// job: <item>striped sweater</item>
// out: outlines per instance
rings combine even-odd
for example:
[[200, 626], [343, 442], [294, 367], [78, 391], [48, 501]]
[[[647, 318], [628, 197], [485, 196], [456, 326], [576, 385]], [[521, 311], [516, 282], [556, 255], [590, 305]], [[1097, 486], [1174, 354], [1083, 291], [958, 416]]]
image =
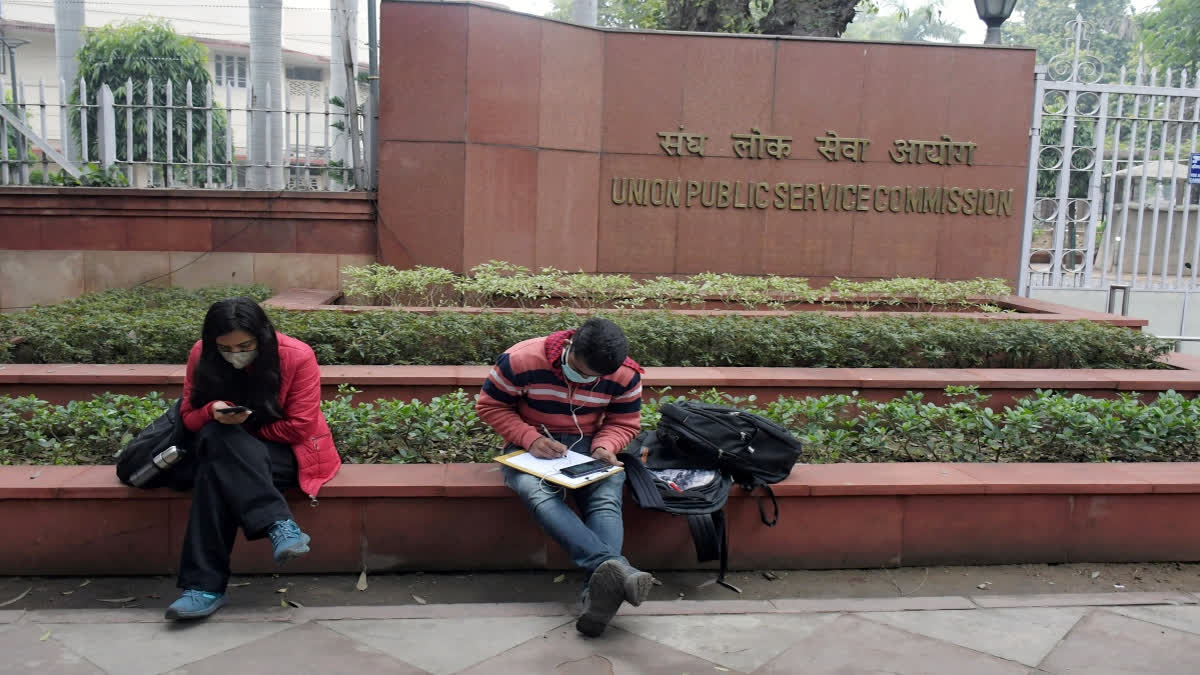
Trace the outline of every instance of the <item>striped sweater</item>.
[[615, 372], [588, 384], [576, 384], [566, 380], [557, 364], [548, 355], [547, 339], [543, 337], [518, 343], [500, 356], [484, 384], [475, 406], [479, 416], [509, 443], [528, 449], [537, 438], [543, 436], [542, 424], [552, 433], [591, 435], [593, 449], [602, 447], [619, 452], [641, 431], [641, 375], [628, 361]]

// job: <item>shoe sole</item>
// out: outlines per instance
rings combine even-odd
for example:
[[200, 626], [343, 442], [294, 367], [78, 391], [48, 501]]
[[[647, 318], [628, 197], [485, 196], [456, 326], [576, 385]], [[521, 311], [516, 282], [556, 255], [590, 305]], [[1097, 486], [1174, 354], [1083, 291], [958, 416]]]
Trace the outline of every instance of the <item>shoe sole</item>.
[[592, 638], [601, 635], [625, 599], [624, 577], [619, 566], [613, 561], [606, 561], [597, 568], [589, 581], [589, 609], [577, 620], [576, 627], [579, 632]]
[[206, 618], [212, 615], [227, 603], [227, 599], [223, 599], [215, 603], [210, 608], [196, 612], [185, 612], [169, 607], [165, 614], [166, 619], [176, 621], [192, 620]]
[[624, 599], [631, 605], [636, 607], [641, 605], [647, 598], [653, 587], [653, 577], [650, 573], [639, 571], [625, 578], [624, 583]]
[[299, 545], [278, 552], [274, 557], [276, 563], [282, 564], [292, 559], [298, 558], [310, 552], [309, 544], [311, 540], [308, 534], [301, 534], [302, 539]]

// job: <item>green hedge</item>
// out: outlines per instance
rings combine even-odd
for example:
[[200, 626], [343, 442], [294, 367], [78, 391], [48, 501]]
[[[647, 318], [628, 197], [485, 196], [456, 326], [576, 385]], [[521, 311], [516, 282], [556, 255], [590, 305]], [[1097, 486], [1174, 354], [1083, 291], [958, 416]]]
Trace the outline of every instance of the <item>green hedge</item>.
[[[941, 317], [936, 315], [840, 317], [819, 313], [799, 313], [783, 317], [689, 316], [665, 312], [606, 313], [627, 331], [633, 358], [647, 366], [861, 367], [1158, 368], [1172, 344], [1137, 331], [1089, 322], [981, 321]], [[263, 299], [270, 293], [264, 286], [200, 290], [152, 289], [107, 292], [19, 314], [0, 315], [0, 361], [24, 363], [183, 363], [199, 334], [205, 310], [214, 299], [240, 293]], [[469, 314], [450, 312], [427, 314], [387, 311], [353, 314], [329, 311], [271, 311], [279, 330], [311, 344], [323, 365], [450, 365], [491, 363], [499, 353], [518, 341], [578, 325], [586, 314], [566, 310], [553, 314]]]
[[[925, 402], [919, 393], [882, 403], [844, 394], [811, 398], [783, 398], [763, 404], [751, 399], [735, 399], [715, 391], [693, 393], [689, 397], [753, 410], [781, 423], [806, 443], [803, 461], [811, 463], [941, 461], [972, 462], [1029, 462], [1200, 461], [1200, 401], [1169, 392], [1144, 403], [1135, 394], [1109, 400], [1042, 392], [995, 411], [973, 387], [948, 388], [953, 402], [944, 406]], [[425, 402], [386, 400], [360, 404], [351, 403], [352, 390], [344, 387], [338, 398], [322, 403], [339, 448], [350, 463], [429, 463], [489, 461], [501, 444], [498, 437], [474, 415], [474, 392], [460, 391]], [[155, 393], [146, 397], [106, 394], [60, 407], [31, 397], [0, 397], [0, 464], [109, 464], [132, 436], [168, 407], [170, 401]], [[657, 427], [660, 405], [685, 398], [668, 396], [644, 404], [643, 427]]]
[[691, 306], [711, 299], [730, 307], [755, 308], [766, 306], [783, 308], [800, 303], [823, 303], [835, 308], [849, 308], [843, 298], [855, 298], [853, 305], [857, 309], [908, 304], [908, 310], [957, 309], [977, 309], [981, 311], [1002, 311], [982, 300], [1012, 294], [1004, 279], [980, 279], [961, 281], [943, 281], [915, 278], [901, 278], [866, 281], [834, 280], [824, 289], [812, 289], [804, 277], [746, 276], [706, 272], [683, 278], [660, 277], [638, 280], [624, 274], [569, 273], [549, 266], [535, 270], [494, 259], [471, 269], [468, 275], [460, 276], [447, 269], [423, 266], [403, 270], [380, 264], [342, 267], [346, 294], [351, 304], [436, 307], [461, 305], [472, 306], [516, 305], [522, 307], [538, 307], [555, 298], [575, 308]]

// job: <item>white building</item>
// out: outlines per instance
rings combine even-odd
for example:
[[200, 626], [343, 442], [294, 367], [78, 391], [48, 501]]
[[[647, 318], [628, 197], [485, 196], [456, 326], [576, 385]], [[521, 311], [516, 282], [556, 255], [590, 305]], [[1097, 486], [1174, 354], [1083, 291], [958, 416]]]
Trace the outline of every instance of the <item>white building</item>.
[[[305, 158], [307, 152], [323, 164], [325, 149], [338, 138], [339, 131], [329, 127], [327, 121], [336, 121], [340, 108], [328, 105], [330, 57], [284, 48], [282, 52], [283, 71], [280, 78], [289, 93], [285, 106], [293, 113], [289, 117], [289, 146], [294, 157]], [[41, 134], [43, 119], [45, 136], [53, 145], [61, 146], [59, 115], [61, 96], [56, 73], [54, 24], [0, 19], [6, 38], [27, 42], [15, 52], [18, 82], [34, 131]], [[209, 49], [208, 71], [212, 79], [214, 103], [232, 111], [230, 125], [236, 157], [244, 156], [246, 145], [249, 43], [195, 36], [195, 40]], [[0, 89], [9, 92], [12, 66], [6, 53], [0, 63]], [[186, 83], [174, 83], [174, 101], [178, 104], [184, 103]], [[115, 89], [120, 83], [88, 83], [90, 102], [101, 84], [108, 84]], [[367, 86], [360, 83], [356, 90], [360, 102], [367, 100]], [[195, 106], [203, 105], [205, 94], [198, 90], [193, 92]], [[272, 98], [274, 109], [280, 105], [276, 93]], [[305, 139], [305, 117], [308, 118], [308, 135]], [[203, 125], [202, 115], [197, 114], [197, 124]], [[358, 72], [366, 72], [365, 64], [360, 64]], [[135, 109], [144, 101], [133, 100]], [[305, 116], [306, 105], [311, 114]]]

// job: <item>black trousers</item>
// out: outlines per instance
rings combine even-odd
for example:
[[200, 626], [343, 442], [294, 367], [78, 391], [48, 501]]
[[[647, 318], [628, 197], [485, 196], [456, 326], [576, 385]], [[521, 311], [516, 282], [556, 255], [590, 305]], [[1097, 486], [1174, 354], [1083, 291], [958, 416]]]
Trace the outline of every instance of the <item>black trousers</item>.
[[230, 574], [230, 559], [239, 526], [249, 540], [263, 538], [274, 521], [292, 519], [292, 514], [280, 490], [296, 486], [298, 469], [294, 453], [289, 446], [258, 439], [238, 425], [226, 425], [215, 421], [207, 424], [196, 436], [194, 462], [188, 469], [194, 471], [191, 510], [182, 550], [178, 588], [224, 593]]

